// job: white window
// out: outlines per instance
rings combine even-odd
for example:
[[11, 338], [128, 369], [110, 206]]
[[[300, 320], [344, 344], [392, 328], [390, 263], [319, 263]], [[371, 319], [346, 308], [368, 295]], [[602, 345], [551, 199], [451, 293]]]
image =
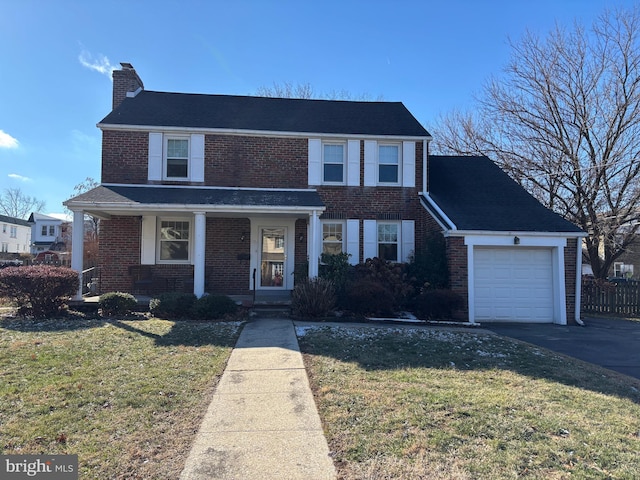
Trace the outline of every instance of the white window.
[[344, 237], [343, 233], [344, 227], [343, 223], [339, 222], [322, 222], [322, 253], [333, 255], [341, 254], [344, 250], [344, 242], [343, 244]]
[[48, 227], [45, 225], [44, 224], [41, 228], [41, 235], [43, 236], [47, 236], [48, 234]]
[[15, 226], [11, 226], [10, 229], [10, 238], [17, 238], [17, 227]]
[[176, 263], [188, 263], [190, 258], [190, 221], [176, 219], [174, 220], [161, 220], [159, 224], [158, 241], [159, 239], [158, 252], [158, 258], [159, 262]]
[[323, 143], [323, 152], [322, 156], [323, 172], [323, 183], [331, 183], [342, 184], [344, 183], [345, 161], [345, 145], [342, 143]]
[[2, 245], [2, 252], [8, 252], [8, 243], [3, 242]]
[[399, 261], [399, 223], [385, 223], [379, 222], [377, 226], [377, 245], [378, 257], [385, 260], [393, 262]]
[[2, 232], [5, 233], [7, 232], [7, 224], [3, 224]]
[[614, 262], [614, 278], [632, 278], [634, 271], [633, 264], [626, 264], [622, 262]]
[[189, 141], [188, 137], [166, 137], [165, 153], [166, 152], [164, 163], [165, 167], [164, 170], [165, 178], [170, 179], [186, 179], [189, 175]]
[[55, 227], [54, 225], [50, 225], [49, 228], [49, 236], [55, 236]]
[[378, 144], [378, 183], [385, 184], [398, 184], [400, 181], [401, 150], [399, 144], [382, 144]]

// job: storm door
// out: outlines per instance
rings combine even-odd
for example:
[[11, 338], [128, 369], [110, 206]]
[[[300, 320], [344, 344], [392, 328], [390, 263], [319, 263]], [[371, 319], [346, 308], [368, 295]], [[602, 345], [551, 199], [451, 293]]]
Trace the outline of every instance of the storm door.
[[287, 227], [261, 227], [260, 232], [261, 245], [260, 248], [260, 287], [279, 288], [285, 288], [286, 268], [286, 247]]

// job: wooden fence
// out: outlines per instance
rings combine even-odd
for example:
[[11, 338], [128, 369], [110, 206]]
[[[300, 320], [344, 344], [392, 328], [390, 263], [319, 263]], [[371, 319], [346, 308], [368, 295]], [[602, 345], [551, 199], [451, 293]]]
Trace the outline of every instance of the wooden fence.
[[640, 281], [632, 280], [613, 282], [589, 279], [583, 279], [582, 292], [582, 311], [585, 313], [601, 313], [640, 316]]

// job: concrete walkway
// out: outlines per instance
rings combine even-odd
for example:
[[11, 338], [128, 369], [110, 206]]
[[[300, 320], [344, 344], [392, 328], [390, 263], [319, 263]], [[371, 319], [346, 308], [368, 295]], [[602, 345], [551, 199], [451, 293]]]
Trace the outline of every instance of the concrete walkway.
[[308, 381], [292, 321], [281, 319], [257, 319], [246, 324], [233, 351], [201, 426], [180, 478], [184, 480], [238, 479], [247, 480], [273, 479], [308, 480], [335, 479], [336, 475]]

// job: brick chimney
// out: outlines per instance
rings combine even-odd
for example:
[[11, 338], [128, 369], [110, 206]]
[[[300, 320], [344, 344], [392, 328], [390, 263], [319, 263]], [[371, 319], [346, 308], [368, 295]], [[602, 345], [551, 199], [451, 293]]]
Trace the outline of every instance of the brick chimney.
[[114, 109], [118, 107], [127, 96], [127, 93], [137, 93], [139, 89], [144, 89], [143, 83], [130, 63], [121, 63], [122, 69], [120, 70], [114, 70], [112, 74], [113, 82], [113, 87], [112, 108]]

